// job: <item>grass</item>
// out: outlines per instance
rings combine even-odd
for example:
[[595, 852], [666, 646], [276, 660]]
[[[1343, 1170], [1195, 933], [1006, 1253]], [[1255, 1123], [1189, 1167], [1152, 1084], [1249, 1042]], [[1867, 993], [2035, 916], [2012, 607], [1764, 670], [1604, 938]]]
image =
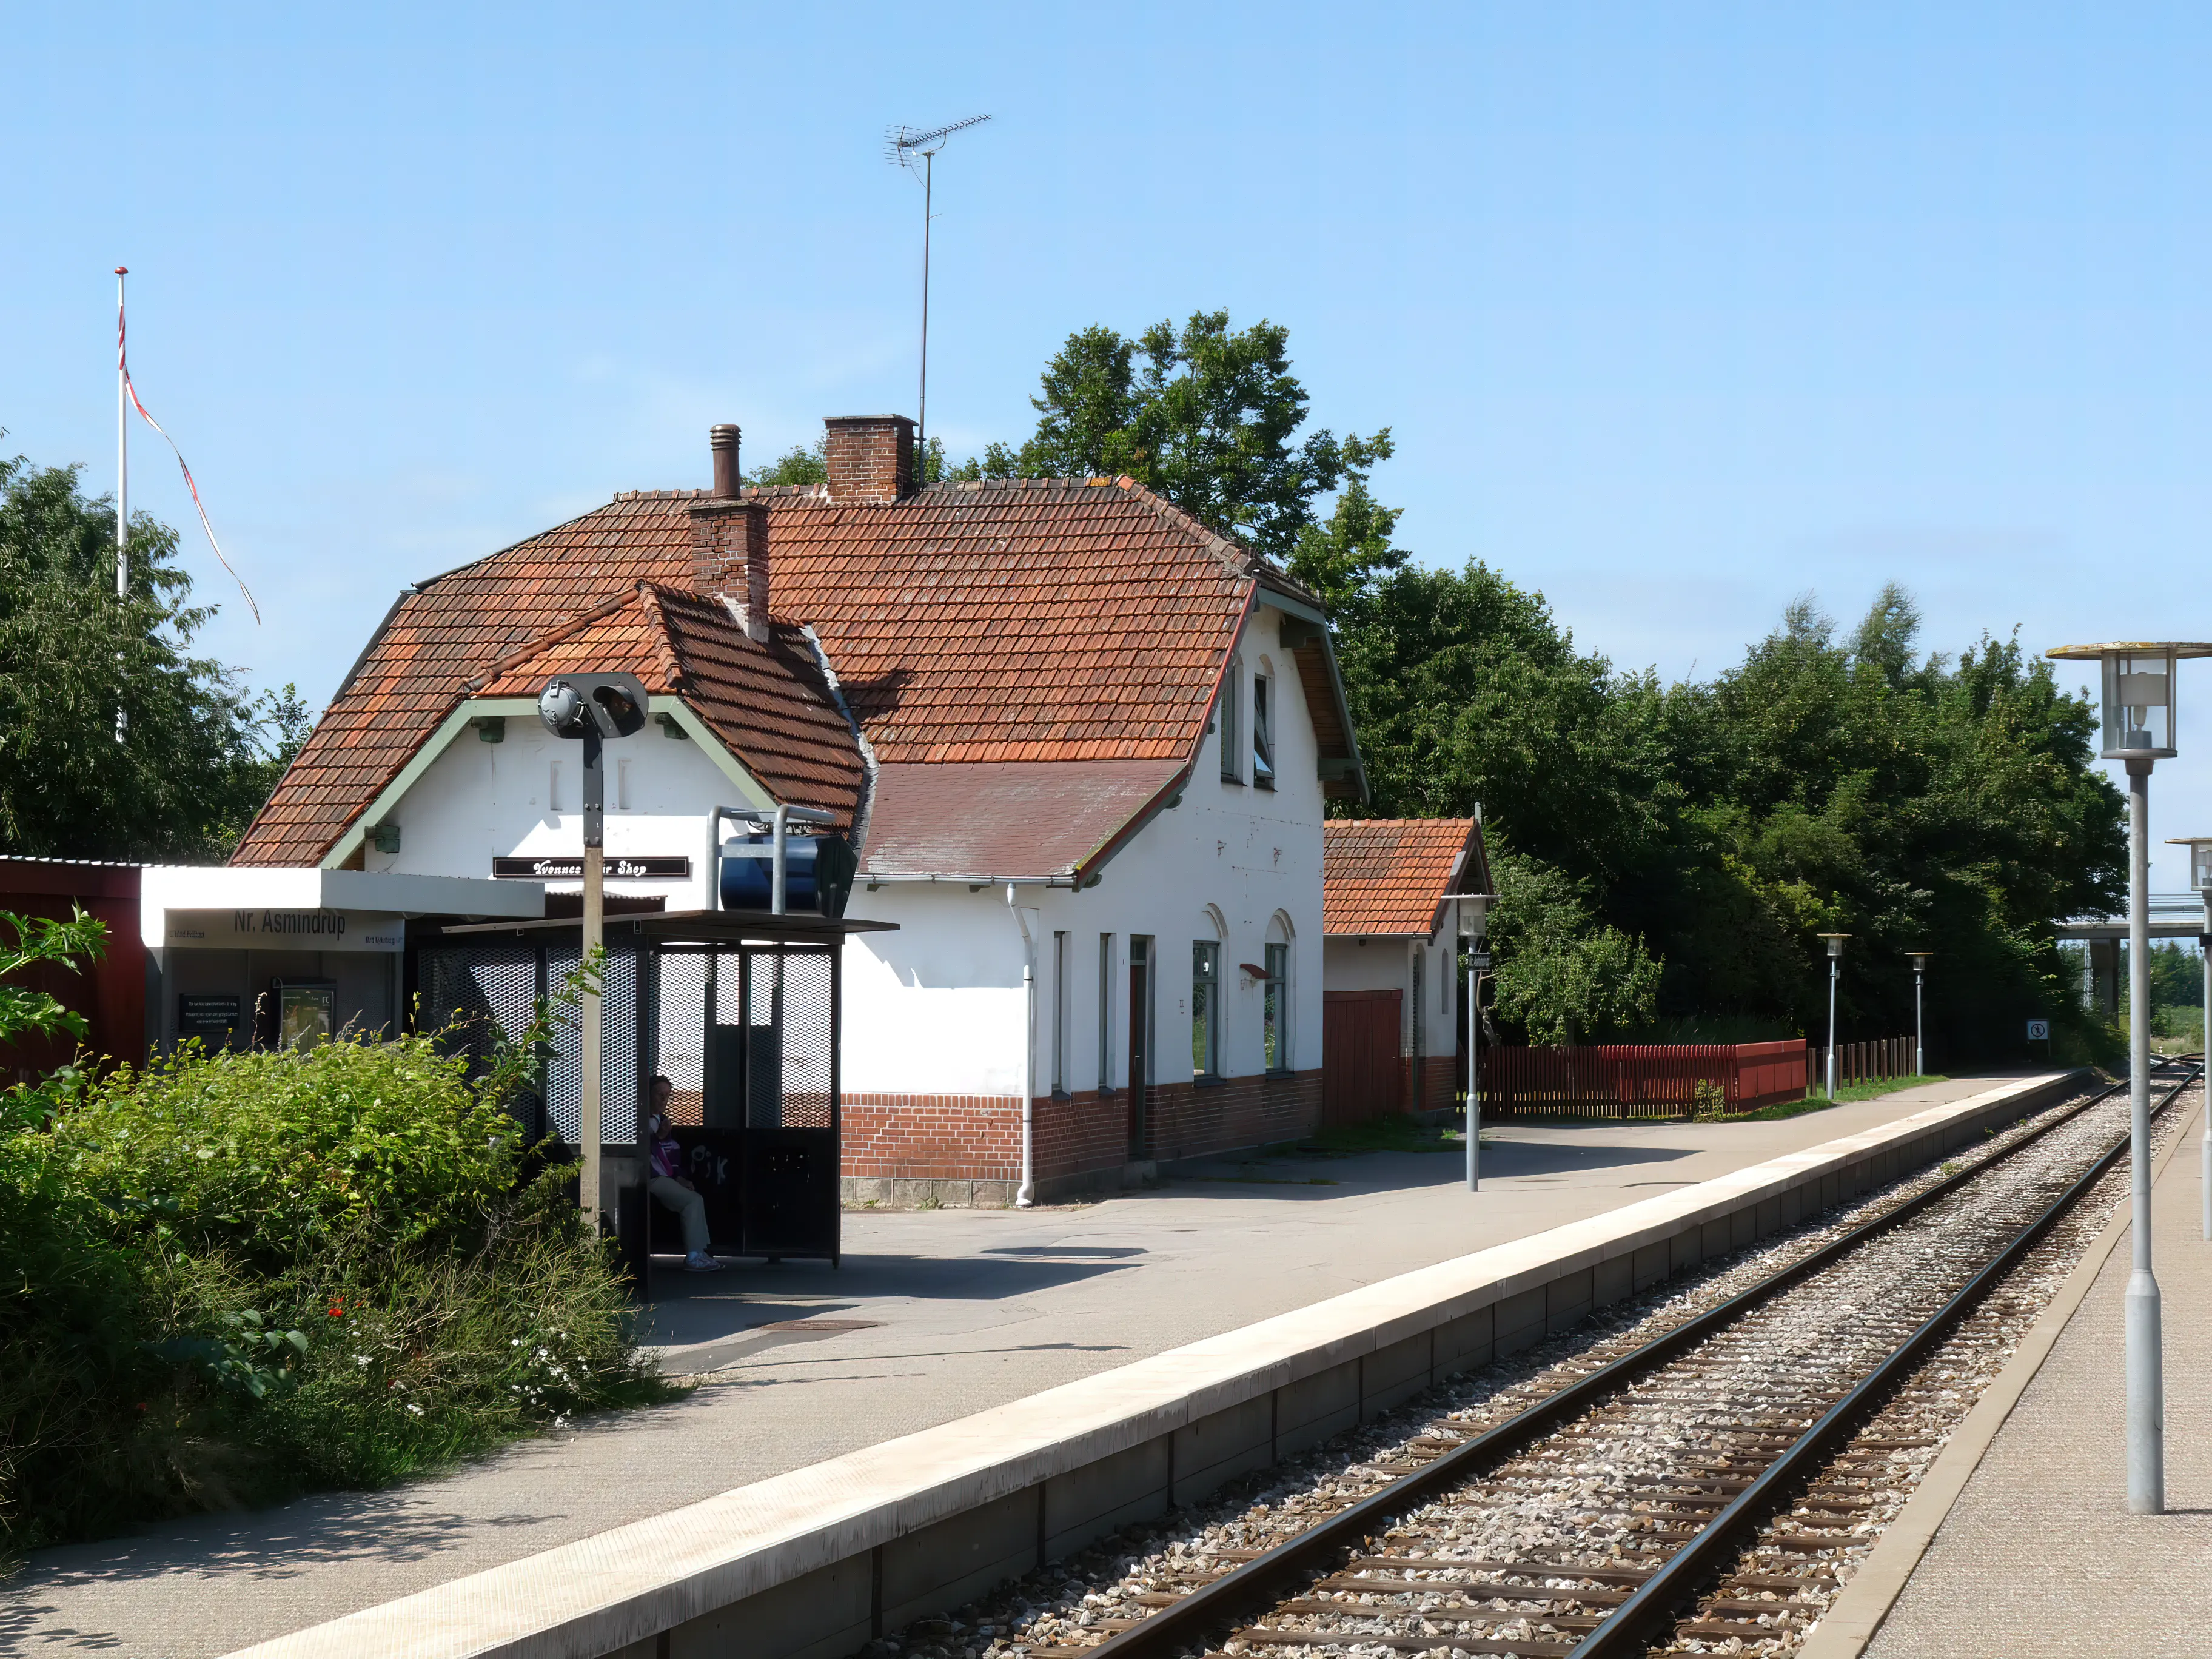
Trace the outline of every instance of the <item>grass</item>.
[[1803, 1100], [1781, 1103], [1724, 1120], [1729, 1122], [1778, 1121], [1829, 1109], [1831, 1105], [1850, 1103], [1873, 1099], [1917, 1085], [1947, 1080], [1943, 1074], [1907, 1076], [1841, 1085], [1832, 1103], [1823, 1093], [1809, 1091]]

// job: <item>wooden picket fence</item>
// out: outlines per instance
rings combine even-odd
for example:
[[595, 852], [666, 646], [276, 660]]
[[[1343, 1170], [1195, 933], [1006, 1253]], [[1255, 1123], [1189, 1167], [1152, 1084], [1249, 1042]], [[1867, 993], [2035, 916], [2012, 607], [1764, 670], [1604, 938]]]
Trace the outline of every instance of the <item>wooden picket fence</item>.
[[[1836, 1045], [1838, 1086], [1857, 1082], [1914, 1075], [1916, 1068], [1914, 1039], [1909, 1036]], [[1806, 1086], [1811, 1091], [1825, 1088], [1827, 1049], [1823, 1047], [1808, 1050]]]
[[1805, 1038], [1746, 1044], [1626, 1044], [1485, 1048], [1480, 1077], [1484, 1115], [1493, 1120], [1519, 1115], [1638, 1120], [1682, 1120], [1693, 1115], [1699, 1083], [1719, 1085], [1722, 1109], [1732, 1115], [1802, 1097], [1808, 1086], [1810, 1062]]

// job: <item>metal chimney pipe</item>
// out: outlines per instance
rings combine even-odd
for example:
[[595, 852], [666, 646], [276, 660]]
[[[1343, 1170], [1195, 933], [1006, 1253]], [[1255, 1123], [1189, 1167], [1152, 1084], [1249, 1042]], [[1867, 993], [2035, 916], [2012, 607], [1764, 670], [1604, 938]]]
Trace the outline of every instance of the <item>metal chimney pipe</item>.
[[721, 499], [736, 499], [741, 495], [739, 459], [740, 429], [738, 425], [725, 423], [710, 428], [710, 446], [713, 465], [713, 496]]

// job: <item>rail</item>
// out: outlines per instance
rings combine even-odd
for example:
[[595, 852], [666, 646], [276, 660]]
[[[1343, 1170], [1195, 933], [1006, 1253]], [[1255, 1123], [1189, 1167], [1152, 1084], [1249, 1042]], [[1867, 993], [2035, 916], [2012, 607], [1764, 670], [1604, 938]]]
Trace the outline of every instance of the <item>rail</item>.
[[[1425, 1498], [1460, 1485], [1577, 1419], [1780, 1295], [1990, 1172], [2125, 1089], [2124, 1082], [2100, 1090], [1981, 1162], [1948, 1176], [1742, 1291], [1583, 1376], [1291, 1537], [1083, 1651], [1085, 1659], [1143, 1659], [1199, 1645], [1254, 1606], [1267, 1603], [1284, 1581], [1310, 1576]], [[1425, 1637], [1420, 1647], [1571, 1655], [1571, 1659], [1614, 1659], [1632, 1650], [1719, 1562], [1900, 1376], [1912, 1367], [2129, 1150], [2124, 1135], [1851, 1387], [1654, 1570], [1588, 1571], [1571, 1563], [1373, 1562], [1369, 1565], [1504, 1570], [1518, 1574], [1607, 1581], [1635, 1586], [1575, 1646]], [[1249, 1646], [1374, 1644], [1376, 1636], [1346, 1632], [1324, 1638], [1271, 1628], [1236, 1632]], [[1498, 1586], [1509, 1600], [1602, 1603], [1605, 1595]], [[2154, 1106], [2160, 1113], [2205, 1068], [2192, 1063]], [[1381, 1643], [1404, 1648], [1407, 1638]]]

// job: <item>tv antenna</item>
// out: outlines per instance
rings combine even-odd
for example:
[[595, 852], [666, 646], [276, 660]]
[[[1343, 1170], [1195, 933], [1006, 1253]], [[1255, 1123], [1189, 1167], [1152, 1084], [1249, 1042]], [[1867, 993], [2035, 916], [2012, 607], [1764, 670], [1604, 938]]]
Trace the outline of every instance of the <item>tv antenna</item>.
[[926, 477], [927, 462], [927, 349], [928, 306], [932, 172], [934, 157], [951, 135], [991, 119], [988, 114], [980, 114], [927, 131], [917, 131], [898, 124], [886, 128], [884, 146], [884, 160], [916, 175], [925, 187], [924, 253], [922, 283], [921, 363], [917, 428], [918, 466]]

